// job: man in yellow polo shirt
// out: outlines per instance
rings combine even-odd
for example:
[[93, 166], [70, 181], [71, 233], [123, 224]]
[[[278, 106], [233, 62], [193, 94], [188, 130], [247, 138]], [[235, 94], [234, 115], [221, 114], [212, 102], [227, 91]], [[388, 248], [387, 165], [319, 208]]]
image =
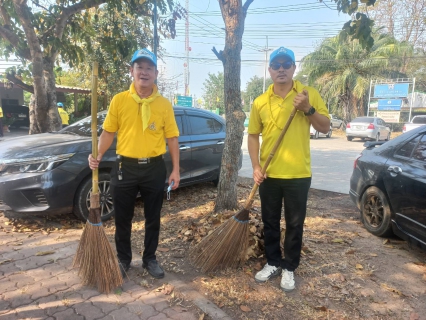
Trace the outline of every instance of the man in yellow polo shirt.
[[60, 116], [62, 124], [62, 127], [65, 127], [69, 125], [69, 117], [68, 113], [62, 108], [64, 107], [63, 103], [59, 102], [57, 103], [58, 111], [58, 112]]
[[[299, 264], [302, 244], [303, 226], [306, 215], [307, 198], [311, 182], [310, 133], [310, 123], [319, 132], [327, 133], [330, 128], [330, 123], [328, 111], [320, 95], [314, 88], [306, 86], [292, 78], [296, 69], [294, 52], [282, 46], [270, 54], [269, 71], [273, 83], [268, 90], [255, 100], [251, 111], [248, 129], [248, 149], [252, 164], [254, 182], [259, 185], [259, 193], [261, 201], [262, 220], [264, 224], [264, 243], [267, 262], [263, 269], [255, 275], [255, 281], [264, 282], [281, 273], [281, 281], [280, 286], [285, 292], [295, 289], [294, 272]], [[293, 109], [297, 109], [295, 116], [283, 140], [268, 167], [265, 175], [262, 175], [262, 168]], [[283, 203], [284, 198], [284, 214], [286, 225], [284, 245], [284, 258], [282, 258], [280, 246], [280, 222]], [[259, 135], [262, 134], [262, 143], [260, 146]]]
[[164, 185], [166, 178], [166, 168], [163, 156], [166, 152], [166, 139], [172, 161], [173, 168], [167, 182], [175, 189], [179, 186], [180, 179], [179, 166], [179, 152], [178, 139], [179, 133], [171, 103], [165, 98], [161, 96], [155, 83], [158, 75], [156, 55], [146, 49], [136, 50], [132, 58], [130, 70], [133, 80], [129, 90], [115, 95], [112, 100], [103, 127], [103, 131], [99, 140], [97, 160], [89, 155], [89, 166], [94, 170], [99, 164], [103, 155], [111, 145], [117, 131], [117, 159], [115, 167], [111, 173], [111, 190], [115, 212], [115, 223], [116, 227], [115, 238], [118, 259], [123, 278], [129, 269], [132, 260], [131, 237], [132, 221], [136, 196], [139, 191], [144, 203], [145, 231], [144, 248], [142, 260], [142, 265], [154, 278], [164, 278], [164, 271], [156, 259], [156, 252], [159, 240], [160, 222], [160, 214], [163, 202], [164, 192]]

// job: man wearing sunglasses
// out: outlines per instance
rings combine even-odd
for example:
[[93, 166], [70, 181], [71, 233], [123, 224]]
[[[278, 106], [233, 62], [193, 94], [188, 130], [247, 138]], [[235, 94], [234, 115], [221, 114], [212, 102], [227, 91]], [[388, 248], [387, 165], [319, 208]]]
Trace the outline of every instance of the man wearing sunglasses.
[[[261, 201], [262, 220], [264, 225], [264, 243], [267, 262], [262, 270], [255, 275], [255, 281], [264, 282], [275, 276], [282, 275], [280, 286], [284, 291], [292, 291], [295, 287], [294, 272], [299, 265], [302, 244], [303, 226], [306, 215], [308, 192], [311, 184], [310, 125], [320, 132], [327, 133], [330, 128], [330, 121], [327, 108], [320, 95], [316, 89], [304, 85], [293, 78], [296, 67], [294, 53], [289, 49], [281, 47], [271, 53], [270, 57], [269, 70], [273, 83], [268, 90], [255, 100], [252, 107], [248, 129], [248, 149], [252, 164], [254, 182], [259, 185], [259, 193]], [[275, 153], [264, 175], [262, 173], [262, 168], [292, 112], [294, 107], [297, 111], [279, 147]], [[285, 223], [284, 258], [282, 256], [280, 245], [280, 224], [283, 199]], [[262, 143], [260, 144], [260, 134], [262, 134]]]

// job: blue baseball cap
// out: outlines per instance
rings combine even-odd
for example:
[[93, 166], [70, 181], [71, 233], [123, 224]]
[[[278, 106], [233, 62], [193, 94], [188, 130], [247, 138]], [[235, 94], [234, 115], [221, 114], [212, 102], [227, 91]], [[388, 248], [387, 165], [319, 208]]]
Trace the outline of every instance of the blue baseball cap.
[[132, 57], [130, 65], [131, 64], [132, 66], [134, 62], [142, 58], [146, 59], [150, 61], [156, 66], [157, 66], [157, 59], [155, 55], [150, 51], [148, 49], [144, 48], [145, 49], [142, 49], [135, 51]]
[[63, 103], [59, 102], [57, 104], [58, 107], [63, 107]]
[[289, 58], [294, 64], [295, 62], [295, 56], [293, 51], [284, 47], [280, 47], [272, 52], [270, 55], [270, 63], [275, 59], [279, 57], [284, 57]]

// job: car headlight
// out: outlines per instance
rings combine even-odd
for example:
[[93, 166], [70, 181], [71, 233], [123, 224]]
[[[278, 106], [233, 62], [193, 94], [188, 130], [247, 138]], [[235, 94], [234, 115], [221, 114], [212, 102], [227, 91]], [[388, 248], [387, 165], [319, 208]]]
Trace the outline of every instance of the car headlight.
[[74, 155], [74, 153], [65, 154], [48, 156], [32, 158], [16, 159], [10, 159], [6, 160], [0, 159], [0, 174], [28, 173], [36, 173], [49, 171], [57, 167], [66, 161]]

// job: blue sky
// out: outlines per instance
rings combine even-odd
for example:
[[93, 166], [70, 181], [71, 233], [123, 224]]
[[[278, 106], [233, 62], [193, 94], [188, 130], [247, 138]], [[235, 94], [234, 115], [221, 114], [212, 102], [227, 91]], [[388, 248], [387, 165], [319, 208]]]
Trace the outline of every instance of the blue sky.
[[[304, 56], [313, 51], [315, 47], [323, 38], [336, 36], [344, 23], [350, 19], [348, 15], [338, 12], [333, 1], [326, 0], [324, 4], [316, 0], [285, 1], [281, 0], [256, 0], [250, 5], [246, 21], [243, 39], [241, 84], [244, 91], [247, 81], [256, 75], [262, 78], [264, 74], [266, 39], [268, 35], [268, 49], [274, 49], [283, 46], [294, 50], [297, 62]], [[217, 0], [205, 0], [201, 1], [189, 0], [189, 46], [191, 47], [189, 67], [190, 77], [190, 94], [199, 99], [203, 94], [203, 85], [208, 73], [215, 73], [223, 71], [222, 63], [218, 60], [211, 50], [214, 45], [218, 51], [224, 49], [225, 41], [224, 23]], [[177, 34], [175, 39], [161, 39], [161, 44], [166, 50], [163, 60], [159, 64], [160, 72], [164, 72], [164, 77], [178, 82], [178, 93], [184, 93], [185, 34], [185, 20], [178, 20], [176, 24]], [[185, 8], [185, 1], [181, 0], [181, 5]]]

